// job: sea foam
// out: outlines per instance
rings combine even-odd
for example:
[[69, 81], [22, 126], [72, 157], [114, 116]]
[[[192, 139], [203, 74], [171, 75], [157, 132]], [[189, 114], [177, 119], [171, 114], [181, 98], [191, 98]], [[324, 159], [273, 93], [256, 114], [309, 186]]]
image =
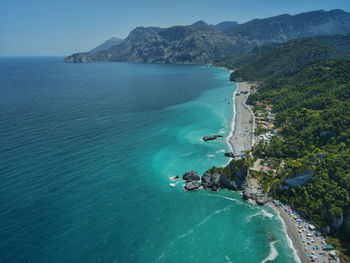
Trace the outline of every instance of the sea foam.
[[279, 241], [273, 241], [271, 242], [270, 243], [270, 254], [260, 263], [264, 263], [266, 262], [275, 260], [279, 254], [276, 249], [275, 247], [275, 243]]

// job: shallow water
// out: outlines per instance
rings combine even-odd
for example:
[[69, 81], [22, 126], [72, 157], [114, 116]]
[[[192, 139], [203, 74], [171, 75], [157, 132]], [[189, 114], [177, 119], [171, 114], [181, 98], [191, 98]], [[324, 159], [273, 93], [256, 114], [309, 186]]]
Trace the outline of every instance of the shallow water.
[[[184, 192], [181, 180], [173, 187], [169, 186], [169, 178], [193, 168], [201, 174], [213, 165], [221, 166], [227, 163], [227, 158], [222, 154], [229, 149], [224, 138], [229, 134], [233, 114], [232, 94], [236, 87], [228, 79], [230, 73], [222, 69], [205, 66], [165, 65], [114, 63], [69, 64], [61, 62], [63, 58], [1, 58], [0, 63], [0, 156], [0, 221], [0, 257], [3, 262], [231, 262], [260, 262], [274, 258], [274, 262], [295, 262], [294, 257], [276, 213], [268, 207], [261, 208], [243, 202], [239, 193], [224, 191], [213, 193], [203, 190]], [[203, 136], [219, 133], [225, 137], [207, 143], [200, 140]]]

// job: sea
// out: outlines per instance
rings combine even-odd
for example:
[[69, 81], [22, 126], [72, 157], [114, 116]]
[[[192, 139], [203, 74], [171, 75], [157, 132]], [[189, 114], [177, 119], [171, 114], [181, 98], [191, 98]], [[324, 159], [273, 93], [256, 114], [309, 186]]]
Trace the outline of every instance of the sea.
[[[188, 170], [195, 170], [201, 175], [212, 166], [221, 167], [229, 162], [223, 153], [230, 150], [226, 138], [230, 133], [234, 111], [233, 93], [237, 86], [229, 80], [229, 71], [207, 65], [172, 65], [117, 63], [87, 63], [81, 64], [63, 63], [63, 57], [2, 57], [0, 62], [0, 262], [31, 262], [35, 263], [68, 262], [154, 263], [159, 262], [214, 262], [297, 262], [296, 256], [280, 219], [274, 210], [267, 206], [262, 207], [244, 202], [240, 193], [224, 190], [215, 193], [202, 189], [191, 192], [183, 190], [183, 180], [170, 181], [170, 177], [181, 175]], [[214, 141], [203, 142], [201, 137], [219, 133], [224, 136]]]

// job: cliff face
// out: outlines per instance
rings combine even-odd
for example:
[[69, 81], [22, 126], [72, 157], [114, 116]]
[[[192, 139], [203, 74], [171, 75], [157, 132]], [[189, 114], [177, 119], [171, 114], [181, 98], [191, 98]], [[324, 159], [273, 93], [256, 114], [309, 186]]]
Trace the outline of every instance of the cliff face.
[[123, 42], [118, 45], [113, 45], [106, 50], [95, 52], [74, 54], [66, 58], [65, 62], [119, 61], [133, 62], [154, 63], [200, 64], [213, 62], [221, 59], [229, 55], [235, 55], [243, 53], [250, 50], [256, 46], [272, 43], [280, 43], [292, 39], [322, 35], [345, 34], [350, 32], [350, 14], [341, 10], [333, 10], [328, 12], [322, 11], [317, 11], [305, 13], [293, 16], [289, 15], [284, 15], [263, 19], [256, 19], [243, 24], [238, 24], [234, 22], [224, 22], [217, 25], [208, 25], [203, 20], [189, 26], [176, 26], [168, 28], [146, 27], [136, 27]]
[[149, 63], [167, 63], [190, 64], [202, 64], [211, 62], [224, 57], [228, 54], [236, 52], [231, 38], [221, 31], [209, 28], [196, 28], [181, 26], [176, 26], [166, 29], [138, 27], [131, 32], [124, 42], [107, 50], [92, 54], [84, 53], [80, 53], [74, 54], [66, 58], [64, 62], [80, 62], [103, 61], [120, 61]]

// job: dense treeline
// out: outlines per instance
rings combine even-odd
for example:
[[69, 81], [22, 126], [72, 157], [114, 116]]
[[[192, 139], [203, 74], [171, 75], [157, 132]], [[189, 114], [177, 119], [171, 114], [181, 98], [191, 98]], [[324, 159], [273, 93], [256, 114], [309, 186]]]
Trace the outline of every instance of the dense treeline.
[[284, 43], [265, 46], [255, 48], [251, 51], [241, 56], [235, 56], [229, 57], [217, 63], [218, 65], [236, 69], [236, 70], [232, 75], [232, 80], [237, 79], [241, 79], [254, 81], [258, 81], [267, 78], [271, 78], [278, 74], [282, 73], [286, 76], [293, 75], [304, 68], [304, 66], [319, 60], [328, 59], [339, 59], [350, 58], [350, 35], [337, 35], [335, 36], [323, 36], [312, 38], [300, 39], [291, 41]]
[[[282, 130], [280, 134], [273, 137], [270, 144], [259, 143], [253, 150], [255, 156], [271, 160], [276, 164], [277, 175], [266, 176], [262, 183], [268, 187], [273, 195], [290, 204], [325, 232], [329, 231], [341, 237], [350, 236], [350, 92], [350, 61], [345, 59], [323, 59], [340, 54], [339, 46], [343, 47], [348, 44], [350, 36], [342, 38], [338, 37], [333, 41], [339, 47], [326, 46], [330, 44], [319, 43], [313, 39], [294, 41], [275, 47], [266, 48], [266, 52], [262, 56], [242, 66], [234, 73], [232, 77], [258, 81], [259, 85], [257, 92], [249, 96], [248, 103], [253, 105], [257, 102], [273, 105], [273, 110], [276, 114], [275, 125]], [[311, 171], [313, 175], [306, 185], [295, 187], [286, 187], [285, 180], [305, 173]], [[343, 58], [348, 56], [343, 48]], [[313, 42], [317, 44], [308, 45]]]
[[[336, 222], [349, 213], [350, 171], [350, 61], [327, 61], [318, 62], [304, 67], [301, 71], [288, 77], [280, 75], [263, 82], [259, 88], [259, 92], [250, 97], [249, 102], [263, 101], [272, 105], [277, 115], [275, 124], [282, 129], [282, 133], [274, 137], [270, 145], [258, 145], [255, 150], [258, 156], [270, 158], [285, 159], [285, 169], [281, 169], [278, 179], [273, 181], [276, 190], [274, 194], [296, 207], [303, 214], [308, 217], [317, 225], [322, 228], [329, 226], [335, 230], [339, 227]], [[312, 169], [314, 176], [308, 184], [297, 189], [279, 190], [285, 179], [302, 173]]]

